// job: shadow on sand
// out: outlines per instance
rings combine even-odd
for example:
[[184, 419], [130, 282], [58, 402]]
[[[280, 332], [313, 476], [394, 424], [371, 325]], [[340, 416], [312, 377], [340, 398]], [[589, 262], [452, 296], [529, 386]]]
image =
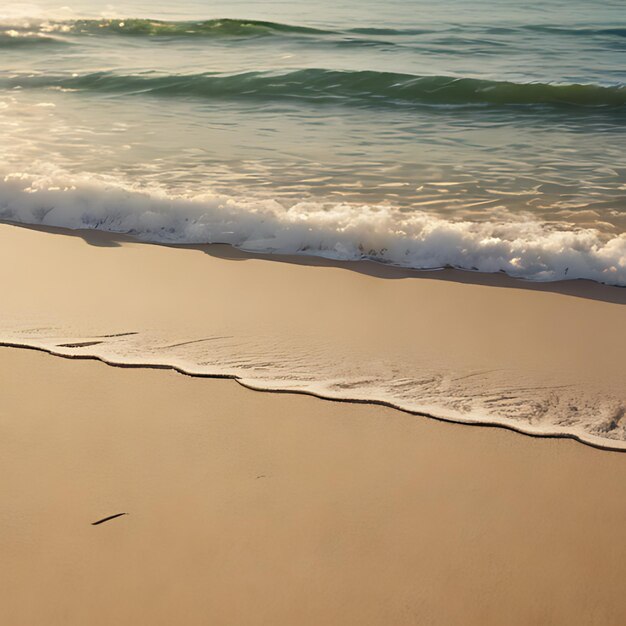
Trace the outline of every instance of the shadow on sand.
[[142, 242], [128, 235], [92, 230], [75, 230], [53, 227], [28, 225], [11, 223], [11, 225], [23, 228], [81, 238], [88, 244], [97, 247], [118, 247], [123, 244], [146, 245], [157, 245], [187, 250], [201, 251], [212, 257], [232, 261], [263, 261], [287, 263], [305, 266], [338, 268], [384, 279], [426, 279], [510, 289], [521, 289], [533, 291], [556, 293], [566, 296], [577, 297], [617, 304], [626, 304], [626, 288], [601, 284], [589, 280], [577, 279], [548, 282], [535, 282], [509, 276], [503, 272], [493, 273], [484, 273], [447, 267], [433, 270], [416, 270], [397, 267], [367, 260], [359, 261], [338, 261], [308, 255], [254, 253], [241, 250], [228, 244], [176, 245]]

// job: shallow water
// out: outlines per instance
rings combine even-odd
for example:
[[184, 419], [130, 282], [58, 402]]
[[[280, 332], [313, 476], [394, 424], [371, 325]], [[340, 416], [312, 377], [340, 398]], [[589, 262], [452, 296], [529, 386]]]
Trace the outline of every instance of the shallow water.
[[626, 114], [626, 18], [621, 1], [600, 3], [550, 1], [539, 3], [424, 1], [362, 2], [212, 2], [149, 3], [134, 1], [104, 9], [98, 2], [78, 2], [63, 8], [53, 2], [5, 5], [0, 11], [0, 120], [1, 144], [0, 217], [7, 220], [128, 232], [146, 240], [173, 242], [226, 242], [246, 249], [311, 254], [340, 258], [367, 258], [412, 267], [430, 268], [448, 265], [544, 280], [583, 277], [614, 284], [626, 285], [626, 160], [623, 149]]

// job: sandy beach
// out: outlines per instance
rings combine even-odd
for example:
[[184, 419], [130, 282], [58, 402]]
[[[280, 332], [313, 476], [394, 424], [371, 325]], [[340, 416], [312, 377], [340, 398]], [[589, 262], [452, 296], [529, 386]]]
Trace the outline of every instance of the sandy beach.
[[[626, 422], [622, 419], [626, 402], [625, 290], [586, 281], [535, 283], [494, 275], [454, 271], [414, 272], [373, 263], [339, 263], [300, 256], [259, 256], [224, 246], [171, 247], [141, 243], [124, 236], [92, 231], [40, 230], [0, 224], [0, 280], [7, 295], [0, 316], [0, 340], [6, 344], [39, 347], [55, 354], [77, 357], [94, 356], [111, 363], [167, 366], [195, 374], [237, 378], [251, 388], [305, 392], [323, 397], [381, 402], [417, 413], [460, 422], [497, 424], [532, 434], [568, 436], [602, 447], [626, 448]], [[37, 255], [24, 255], [23, 250], [37, 250]]]
[[[622, 530], [626, 516], [626, 455], [596, 450], [571, 441], [532, 438], [498, 429], [446, 424], [379, 407], [341, 404], [311, 398], [247, 391], [232, 381], [201, 380], [162, 371], [114, 368], [100, 363], [63, 359], [28, 350], [2, 348], [0, 352], [0, 491], [3, 497], [0, 539], [0, 603], [3, 623], [19, 626], [138, 624], [291, 624], [592, 625], [620, 625], [626, 620], [626, 605], [622, 591], [626, 559]], [[90, 523], [121, 511], [128, 515], [94, 527]]]
[[[183, 329], [192, 338], [223, 323], [239, 329], [254, 310], [256, 322], [283, 324], [309, 309], [308, 327], [328, 330], [333, 338], [348, 335], [346, 320], [354, 319], [352, 340], [382, 349], [413, 327], [412, 342], [429, 355], [443, 353], [442, 368], [464, 361], [471, 367], [476, 346], [486, 343], [494, 363], [510, 358], [543, 376], [556, 365], [574, 361], [619, 391], [623, 369], [623, 290], [582, 282], [539, 285], [459, 272], [419, 275], [368, 264], [363, 272], [351, 266], [301, 259], [269, 260], [222, 247], [180, 249], [143, 244], [112, 235], [42, 231], [5, 225], [0, 227], [4, 339], [53, 350], [69, 359], [25, 348], [0, 347], [0, 554], [0, 604], [3, 622], [15, 626], [180, 624], [495, 625], [619, 625], [626, 621], [622, 582], [626, 573], [626, 545], [621, 537], [626, 514], [626, 455], [559, 438], [531, 437], [505, 429], [448, 423], [380, 406], [331, 401], [294, 394], [251, 391], [233, 380], [211, 380], [159, 369], [114, 367], [94, 360], [116, 349], [102, 337], [143, 329]], [[393, 300], [399, 312], [390, 326], [375, 304]], [[127, 353], [123, 362], [141, 365], [141, 354]], [[93, 527], [93, 522], [121, 512], [129, 514]], [[313, 309], [322, 289], [334, 296]], [[38, 248], [37, 257], [19, 251]]]
[[0, 626], [626, 626], [626, 85], [624, 0], [438, 1], [234, 0], [20, 1], [0, 1]]

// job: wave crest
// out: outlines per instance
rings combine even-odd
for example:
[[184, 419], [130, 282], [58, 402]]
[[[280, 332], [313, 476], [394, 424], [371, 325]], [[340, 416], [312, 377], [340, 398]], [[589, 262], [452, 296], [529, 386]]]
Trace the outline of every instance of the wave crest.
[[196, 21], [164, 21], [160, 20], [131, 18], [125, 19], [76, 20], [65, 25], [71, 32], [93, 34], [113, 34], [135, 36], [173, 36], [177, 37], [200, 36], [244, 37], [249, 36], [258, 36], [278, 34], [323, 34], [328, 31], [302, 26], [292, 25], [268, 21], [236, 19], [216, 19]]
[[372, 105], [484, 105], [499, 106], [526, 105], [560, 107], [600, 107], [623, 110], [626, 104], [626, 86], [605, 86], [589, 84], [515, 83], [514, 82], [444, 76], [428, 76], [376, 71], [343, 71], [315, 68], [290, 71], [256, 71], [234, 74], [209, 73], [181, 75], [126, 75], [107, 71], [78, 75], [34, 75], [14, 77], [2, 81], [6, 86], [24, 88], [57, 88], [126, 94], [145, 94], [174, 97], [277, 99], [328, 103], [350, 103]]
[[594, 229], [571, 229], [557, 228], [525, 216], [498, 221], [475, 222], [447, 220], [422, 211], [404, 212], [387, 205], [359, 205], [302, 201], [288, 208], [273, 200], [235, 198], [206, 194], [193, 197], [173, 196], [160, 189], [144, 190], [115, 181], [58, 174], [39, 176], [23, 174], [8, 174], [0, 182], [0, 220], [78, 229], [95, 229], [129, 234], [146, 241], [176, 244], [225, 243], [250, 251], [287, 254], [303, 254], [345, 260], [371, 260], [414, 269], [453, 267], [484, 272], [505, 272], [509, 275], [539, 281], [581, 278], [626, 287], [626, 235], [604, 236]]
[[141, 18], [108, 18], [96, 19], [48, 20], [37, 18], [25, 18], [2, 24], [3, 29], [9, 29], [18, 31], [27, 30], [43, 33], [59, 32], [76, 35], [115, 35], [143, 37], [253, 37], [271, 35], [322, 35], [334, 32], [315, 28], [268, 21], [239, 19], [219, 19], [184, 21], [171, 21]]
[[18, 20], [9, 20], [2, 26], [19, 30], [25, 28], [47, 32], [62, 32], [79, 35], [117, 35], [139, 37], [255, 37], [269, 35], [287, 36], [292, 35], [383, 36], [392, 38], [427, 35], [443, 35], [469, 31], [485, 36], [509, 34], [521, 32], [584, 37], [626, 38], [626, 28], [620, 26], [570, 27], [559, 24], [527, 24], [504, 26], [473, 24], [460, 26], [454, 25], [444, 28], [407, 27], [403, 28], [366, 25], [334, 30], [264, 20], [224, 18], [178, 21], [146, 18], [120, 17], [93, 19], [82, 18], [53, 20], [24, 17]]

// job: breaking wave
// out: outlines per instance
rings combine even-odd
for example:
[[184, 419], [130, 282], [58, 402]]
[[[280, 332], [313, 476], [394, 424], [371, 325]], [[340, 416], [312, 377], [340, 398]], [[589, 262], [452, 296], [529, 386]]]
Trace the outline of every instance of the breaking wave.
[[568, 224], [550, 225], [526, 215], [495, 221], [474, 222], [445, 219], [423, 211], [404, 212], [388, 204], [364, 205], [302, 201], [288, 207], [274, 200], [232, 197], [204, 194], [191, 197], [172, 195], [158, 188], [147, 190], [112, 180], [54, 174], [43, 176], [20, 173], [7, 175], [0, 179], [0, 220], [77, 229], [93, 229], [129, 234], [145, 241], [178, 244], [224, 243], [249, 251], [284, 254], [301, 254], [344, 260], [371, 260], [408, 268], [427, 269], [450, 267], [486, 272], [504, 272], [512, 276], [538, 281], [582, 278], [614, 285], [626, 286], [626, 233], [605, 236], [595, 229], [568, 228]]
[[0, 49], [5, 48], [9, 49], [14, 48], [18, 48], [34, 46], [51, 45], [63, 45], [69, 43], [58, 37], [43, 34], [39, 32], [27, 31], [19, 31], [11, 29], [0, 29]]

